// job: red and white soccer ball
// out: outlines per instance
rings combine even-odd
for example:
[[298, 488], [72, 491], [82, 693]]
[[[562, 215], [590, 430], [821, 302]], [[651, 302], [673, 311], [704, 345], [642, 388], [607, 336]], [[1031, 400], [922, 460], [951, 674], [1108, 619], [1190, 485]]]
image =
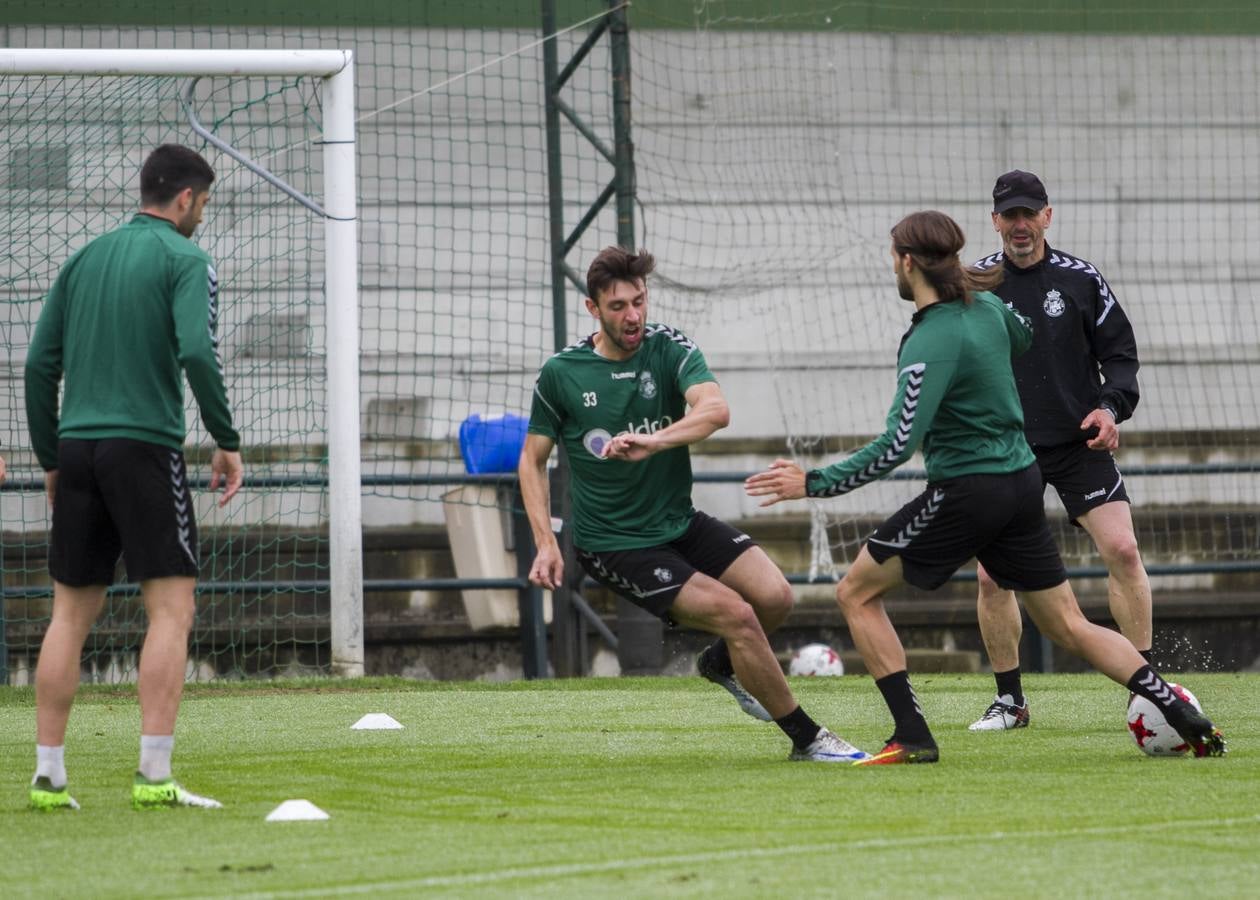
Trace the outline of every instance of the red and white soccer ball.
[[812, 643], [799, 648], [793, 655], [789, 664], [789, 674], [793, 676], [838, 676], [844, 674], [844, 666], [839, 654], [829, 646], [821, 643]]
[[[1130, 700], [1127, 713], [1128, 729], [1139, 749], [1151, 756], [1182, 756], [1191, 750], [1189, 746], [1166, 720], [1162, 709], [1145, 697], [1134, 694]], [[1189, 690], [1178, 684], [1170, 683], [1172, 691], [1201, 711], [1200, 703]]]

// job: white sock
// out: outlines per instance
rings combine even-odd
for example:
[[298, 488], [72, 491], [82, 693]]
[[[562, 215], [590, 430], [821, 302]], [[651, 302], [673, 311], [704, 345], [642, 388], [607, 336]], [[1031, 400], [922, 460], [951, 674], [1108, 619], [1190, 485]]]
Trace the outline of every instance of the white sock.
[[158, 736], [142, 735], [140, 739], [140, 755], [139, 772], [142, 776], [150, 781], [162, 781], [171, 777], [171, 760], [174, 739], [173, 735]]
[[64, 763], [64, 744], [56, 746], [37, 745], [37, 767], [34, 780], [43, 777], [47, 777], [52, 786], [59, 789], [67, 785], [67, 775]]

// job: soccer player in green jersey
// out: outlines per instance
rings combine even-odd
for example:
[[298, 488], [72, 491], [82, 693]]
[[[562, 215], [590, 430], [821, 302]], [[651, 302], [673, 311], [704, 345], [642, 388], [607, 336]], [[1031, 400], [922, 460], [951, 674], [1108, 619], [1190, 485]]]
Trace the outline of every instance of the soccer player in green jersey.
[[832, 762], [856, 761], [868, 756], [810, 718], [796, 702], [766, 636], [785, 620], [793, 601], [790, 585], [767, 555], [746, 534], [692, 507], [689, 447], [729, 423], [728, 406], [697, 345], [669, 326], [649, 323], [647, 277], [654, 269], [653, 256], [609, 246], [598, 255], [587, 271], [587, 309], [600, 325], [596, 332], [549, 358], [539, 374], [519, 470], [520, 483], [537, 550], [529, 576], [533, 583], [553, 590], [563, 582], [563, 560], [551, 524], [546, 463], [556, 443], [563, 443], [570, 464], [574, 538], [579, 562], [592, 577], [671, 625], [683, 625], [719, 635], [719, 639], [699, 656], [698, 669], [703, 676], [727, 689], [750, 716], [775, 721], [794, 743], [790, 759]]
[[922, 446], [929, 481], [925, 490], [873, 533], [837, 587], [837, 597], [856, 645], [892, 714], [896, 726], [883, 751], [856, 765], [936, 762], [940, 753], [907, 676], [905, 651], [885, 611], [882, 596], [904, 582], [929, 590], [941, 586], [963, 564], [976, 557], [998, 585], [1022, 592], [1028, 611], [1043, 633], [1117, 682], [1154, 701], [1198, 756], [1223, 755], [1226, 742], [1206, 717], [1174, 692], [1122, 635], [1089, 622], [1079, 608], [1045, 518], [1040, 474], [1023, 432], [1023, 415], [1010, 358], [1027, 350], [1033, 338], [1027, 322], [988, 291], [1000, 281], [1001, 270], [964, 269], [957, 256], [966, 241], [959, 226], [942, 212], [928, 211], [908, 215], [892, 229], [891, 257], [900, 297], [916, 306], [899, 352], [896, 390], [884, 433], [843, 461], [807, 473], [785, 458], [746, 480], [747, 492], [767, 506], [782, 500], [840, 495], [891, 472]]
[[221, 506], [239, 492], [243, 476], [239, 436], [233, 426], [217, 345], [217, 276], [209, 257], [190, 241], [207, 203], [214, 172], [198, 152], [168, 143], [151, 152], [140, 172], [141, 210], [129, 223], [90, 242], [65, 262], [47, 298], [32, 339], [25, 370], [26, 408], [33, 449], [43, 469], [53, 521], [48, 567], [54, 583], [52, 618], [41, 647], [36, 673], [37, 766], [29, 801], [35, 809], [78, 809], [68, 791], [63, 742], [79, 678], [82, 646], [102, 608], [120, 554], [130, 580], [140, 584], [148, 622], [137, 675], [141, 717], [140, 760], [132, 788], [132, 804], [138, 808], [177, 806], [218, 807], [219, 802], [188, 792], [171, 777], [171, 756], [195, 607], [198, 543], [184, 456], [184, 374], [217, 447], [211, 461], [211, 490], [224, 484]]

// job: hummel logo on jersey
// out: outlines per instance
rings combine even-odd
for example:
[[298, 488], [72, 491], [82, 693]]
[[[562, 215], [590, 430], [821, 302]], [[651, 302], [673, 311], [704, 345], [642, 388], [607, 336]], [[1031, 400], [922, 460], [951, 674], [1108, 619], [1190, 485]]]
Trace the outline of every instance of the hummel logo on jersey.
[[618, 380], [631, 379], [636, 377], [636, 373], [632, 371], [627, 371], [625, 372], [615, 372], [611, 374], [612, 380]]
[[1066, 304], [1058, 290], [1053, 289], [1047, 292], [1045, 299], [1043, 303], [1043, 308], [1046, 314], [1051, 317], [1059, 317], [1065, 312]]
[[669, 583], [672, 579], [672, 571], [666, 568], [656, 568], [653, 572], [654, 576], [662, 583]]
[[1085, 500], [1090, 500], [1103, 495], [1107, 494], [1107, 489], [1103, 488], [1087, 494], [1083, 496]]
[[738, 544], [750, 540], [749, 536], [742, 533], [734, 538], [733, 539], [733, 543]]

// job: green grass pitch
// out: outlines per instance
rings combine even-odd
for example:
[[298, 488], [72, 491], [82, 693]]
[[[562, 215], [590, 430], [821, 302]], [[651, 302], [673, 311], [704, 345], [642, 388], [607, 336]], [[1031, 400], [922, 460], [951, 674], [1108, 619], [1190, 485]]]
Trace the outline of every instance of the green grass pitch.
[[[1125, 692], [1099, 675], [1028, 676], [1034, 725], [1020, 732], [975, 735], [965, 729], [992, 697], [989, 676], [919, 675], [913, 680], [943, 752], [940, 764], [869, 769], [787, 762], [788, 742], [778, 729], [743, 716], [723, 691], [697, 678], [575, 680], [494, 685], [383, 681], [190, 687], [178, 727], [175, 772], [189, 788], [219, 798], [227, 809], [133, 812], [127, 803], [137, 744], [138, 707], [131, 690], [85, 689], [72, 716], [67, 752], [71, 789], [84, 807], [79, 813], [39, 814], [24, 809], [33, 762], [33, 691], [0, 687], [2, 889], [4, 897], [320, 897], [324, 896], [639, 897], [1255, 897], [1260, 890], [1260, 678], [1254, 674], [1181, 675], [1226, 733], [1231, 751], [1224, 759], [1146, 759], [1124, 730]], [[850, 677], [792, 680], [800, 700], [813, 716], [865, 749], [878, 750], [892, 725], [870, 678]], [[281, 801], [307, 798], [332, 815], [327, 822], [266, 823], [263, 817]], [[350, 725], [369, 712], [386, 712], [406, 725], [402, 731], [351, 731]]]

